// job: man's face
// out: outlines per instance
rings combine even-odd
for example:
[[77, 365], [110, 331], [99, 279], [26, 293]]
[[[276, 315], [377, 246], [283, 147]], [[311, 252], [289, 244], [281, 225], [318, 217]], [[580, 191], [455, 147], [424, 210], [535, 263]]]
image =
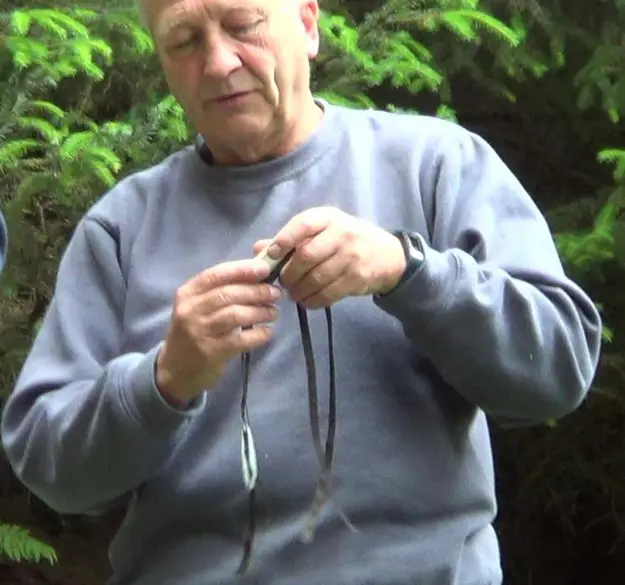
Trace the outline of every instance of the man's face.
[[316, 56], [318, 49], [318, 2], [309, 0], [146, 0], [146, 12], [161, 62], [171, 91], [181, 104], [198, 131], [204, 135], [211, 148], [229, 148], [239, 142], [279, 133], [295, 119], [309, 89], [309, 60]]

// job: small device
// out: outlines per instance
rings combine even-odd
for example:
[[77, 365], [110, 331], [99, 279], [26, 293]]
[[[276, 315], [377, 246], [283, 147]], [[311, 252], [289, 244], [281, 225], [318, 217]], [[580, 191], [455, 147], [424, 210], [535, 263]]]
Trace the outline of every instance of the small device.
[[286, 255], [279, 259], [275, 260], [269, 257], [267, 253], [269, 246], [268, 246], [255, 257], [262, 260], [270, 267], [270, 273], [262, 282], [264, 283], [273, 284], [278, 278], [283, 268], [295, 252], [295, 249], [290, 250]]

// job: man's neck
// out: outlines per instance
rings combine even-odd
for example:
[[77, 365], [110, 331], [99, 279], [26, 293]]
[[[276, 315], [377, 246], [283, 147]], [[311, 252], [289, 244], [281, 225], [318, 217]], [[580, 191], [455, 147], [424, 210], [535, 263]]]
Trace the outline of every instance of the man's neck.
[[216, 150], [207, 145], [211, 152], [212, 164], [219, 166], [242, 166], [261, 163], [283, 156], [294, 150], [309, 138], [316, 130], [323, 117], [323, 108], [316, 103], [311, 95], [305, 106], [292, 124], [273, 136], [259, 144], [248, 142], [239, 146]]

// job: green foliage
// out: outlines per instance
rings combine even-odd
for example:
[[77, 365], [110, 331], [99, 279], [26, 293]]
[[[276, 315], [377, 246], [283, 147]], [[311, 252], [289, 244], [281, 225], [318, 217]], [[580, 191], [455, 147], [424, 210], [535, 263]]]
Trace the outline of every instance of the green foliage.
[[597, 216], [591, 229], [586, 231], [556, 234], [555, 238], [560, 254], [569, 265], [580, 270], [585, 273], [599, 266], [603, 262], [614, 258], [613, 245], [613, 230], [617, 216], [615, 203], [605, 204]]
[[[168, 92], [155, 57], [153, 44], [130, 4], [118, 0], [90, 9], [57, 4], [53, 7], [6, 6], [6, 0], [0, 15], [3, 42], [0, 50], [0, 201], [11, 231], [10, 258], [0, 286], [0, 393], [9, 391], [48, 301], [60, 254], [76, 222], [87, 207], [122, 176], [156, 162], [188, 142], [193, 133], [179, 105]], [[515, 104], [518, 94], [553, 104], [553, 128], [577, 120], [580, 109], [619, 125], [625, 106], [625, 72], [622, 33], [625, 22], [625, 1], [609, 0], [593, 5], [594, 12], [581, 0], [513, 0], [504, 4], [493, 0], [327, 0], [322, 3], [322, 53], [313, 65], [314, 92], [330, 101], [352, 107], [434, 112], [439, 116], [455, 120], [458, 97], [468, 87]], [[613, 166], [613, 184], [596, 182], [591, 193], [572, 193], [552, 215], [560, 220], [554, 235], [561, 255], [574, 276], [594, 282], [606, 278], [607, 267], [625, 266], [625, 224], [621, 218], [625, 180], [625, 145], [613, 140], [610, 148], [599, 148], [598, 163]], [[0, 524], [0, 552], [14, 560], [56, 559], [52, 551], [17, 527]], [[572, 145], [555, 141], [556, 147], [533, 153], [533, 159], [549, 158]], [[625, 364], [612, 353], [602, 359], [623, 378]], [[619, 327], [604, 326], [604, 340], [618, 347]], [[613, 297], [605, 299], [604, 315], [613, 320], [618, 311]], [[524, 89], [541, 81], [541, 91]], [[577, 130], [593, 135], [583, 122]], [[533, 476], [546, 477], [546, 472], [538, 470]]]
[[7, 524], [0, 524], [0, 556], [4, 556], [10, 560], [16, 562], [39, 562], [46, 559], [51, 565], [57, 562], [57, 556], [54, 549], [31, 535], [28, 530], [18, 526]]
[[[107, 12], [105, 17], [100, 13], [82, 8], [64, 9], [29, 9], [23, 8], [4, 16], [8, 30], [1, 58], [3, 72], [0, 83], [0, 172], [11, 196], [4, 199], [3, 208], [11, 229], [13, 261], [9, 264], [3, 283], [3, 294], [16, 298], [29, 282], [49, 282], [54, 270], [47, 258], [57, 259], [59, 251], [78, 216], [93, 202], [95, 196], [113, 185], [121, 173], [153, 161], [188, 138], [188, 130], [180, 109], [167, 94], [146, 102], [119, 119], [96, 121], [96, 116], [101, 117], [93, 101], [98, 89], [111, 82], [110, 74], [115, 52], [110, 39], [116, 39], [122, 55], [132, 54], [135, 59], [151, 58], [153, 51], [151, 40], [144, 30], [123, 10]], [[36, 231], [36, 238], [31, 237], [32, 226]]]
[[[331, 102], [349, 106], [370, 108], [379, 107], [367, 94], [368, 90], [386, 85], [415, 95], [424, 92], [436, 92], [442, 97], [438, 113], [447, 118], [453, 118], [453, 110], [443, 97], [451, 95], [445, 75], [424, 37], [434, 38], [445, 30], [452, 34], [454, 43], [480, 46], [485, 36], [490, 35], [500, 43], [516, 48], [521, 41], [523, 31], [515, 31], [496, 18], [477, 8], [477, 2], [466, 0], [451, 2], [439, 2], [435, 9], [414, 8], [404, 0], [389, 0], [381, 6], [365, 15], [362, 22], [356, 22], [349, 14], [322, 12], [321, 23], [323, 51], [315, 63], [316, 93]], [[394, 104], [385, 104], [386, 109], [394, 109]], [[417, 40], [417, 35], [423, 35], [424, 41]]]
[[595, 217], [593, 223], [588, 229], [564, 231], [556, 234], [555, 238], [560, 254], [571, 270], [580, 278], [586, 275], [592, 274], [599, 279], [604, 265], [608, 262], [615, 262], [625, 269], [625, 223], [622, 217], [622, 211], [625, 207], [625, 149], [607, 148], [599, 152], [597, 158], [599, 162], [612, 164], [614, 166], [613, 175], [615, 185]]

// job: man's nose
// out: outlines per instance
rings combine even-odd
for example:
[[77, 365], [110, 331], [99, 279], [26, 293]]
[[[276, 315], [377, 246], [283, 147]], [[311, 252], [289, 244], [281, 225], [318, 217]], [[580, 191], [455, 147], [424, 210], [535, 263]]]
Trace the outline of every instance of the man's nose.
[[226, 79], [232, 72], [241, 67], [242, 63], [239, 57], [232, 46], [227, 42], [219, 40], [213, 40], [208, 46], [206, 51], [204, 73], [208, 76], [218, 79]]

